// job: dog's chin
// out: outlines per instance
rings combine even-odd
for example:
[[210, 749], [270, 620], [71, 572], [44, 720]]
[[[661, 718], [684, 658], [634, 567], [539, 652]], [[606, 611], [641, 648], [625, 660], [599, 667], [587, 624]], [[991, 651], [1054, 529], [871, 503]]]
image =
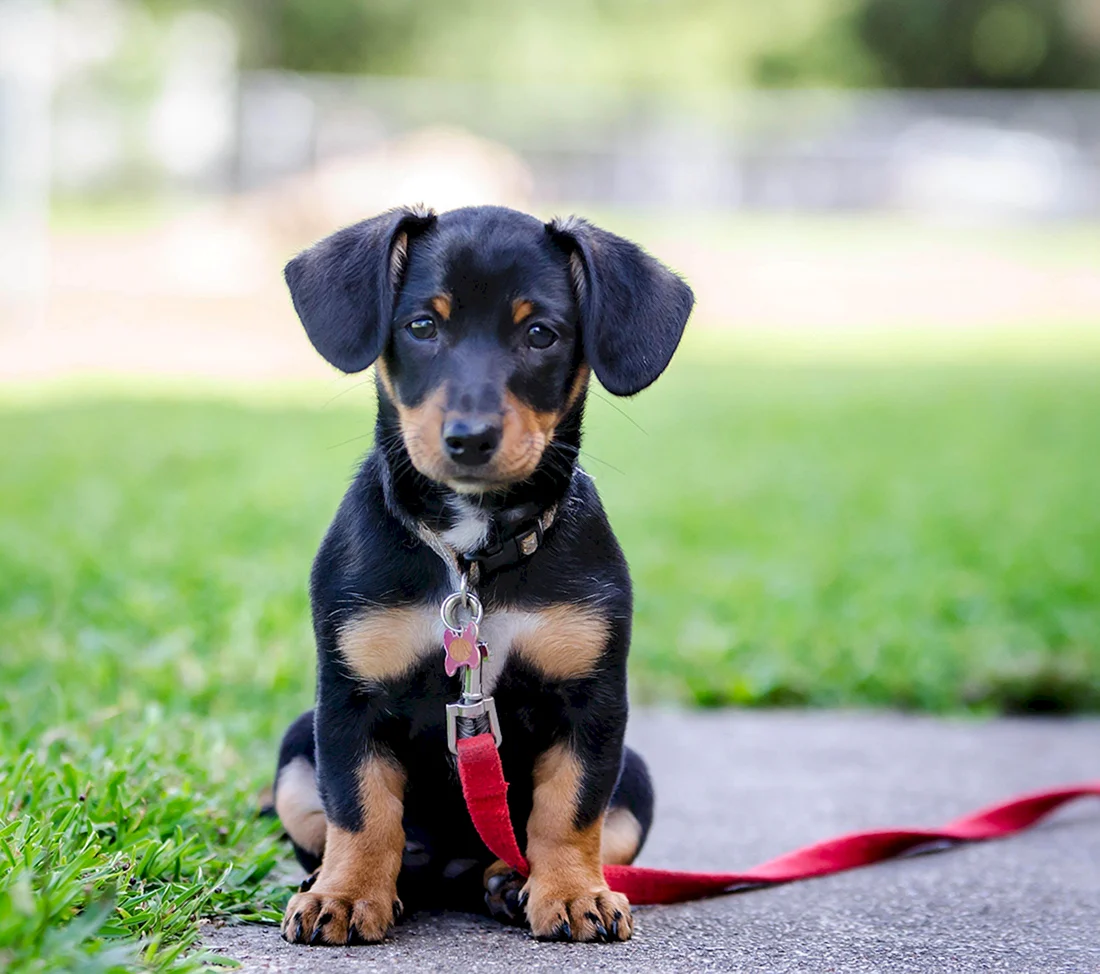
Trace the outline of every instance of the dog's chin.
[[489, 467], [482, 471], [470, 471], [466, 470], [449, 472], [446, 476], [437, 479], [456, 493], [466, 495], [481, 495], [504, 491], [527, 480], [534, 473], [534, 468], [504, 474]]
[[468, 476], [459, 478], [451, 478], [444, 481], [445, 485], [458, 494], [471, 495], [479, 495], [505, 489], [510, 484], [501, 481]]
[[482, 470], [476, 468], [472, 470], [467, 469], [435, 471], [420, 471], [427, 476], [458, 494], [473, 496], [501, 492], [530, 477], [529, 471], [520, 476], [504, 476], [488, 467]]
[[472, 468], [455, 466], [448, 464], [421, 464], [414, 461], [414, 465], [421, 474], [436, 483], [462, 495], [480, 495], [504, 490], [517, 481], [500, 476], [489, 466]]

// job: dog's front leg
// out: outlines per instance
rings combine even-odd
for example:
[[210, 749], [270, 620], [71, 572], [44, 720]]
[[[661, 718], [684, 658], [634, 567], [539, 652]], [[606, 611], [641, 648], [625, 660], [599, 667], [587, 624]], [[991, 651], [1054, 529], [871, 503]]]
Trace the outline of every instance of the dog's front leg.
[[532, 871], [521, 895], [526, 898], [525, 910], [535, 937], [581, 941], [629, 939], [632, 933], [631, 910], [626, 897], [609, 889], [602, 874], [601, 855], [603, 813], [614, 782], [621, 750], [621, 734], [602, 748], [610, 753], [594, 763], [604, 766], [602, 772], [583, 762], [567, 743], [556, 744], [541, 756], [535, 765], [533, 805], [527, 828], [526, 854]]
[[322, 703], [318, 710], [317, 733], [318, 766], [327, 820], [326, 838], [321, 868], [310, 888], [293, 896], [286, 909], [282, 926], [283, 938], [294, 943], [339, 945], [381, 941], [402, 912], [396, 886], [405, 840], [402, 822], [406, 773], [392, 757], [365, 744], [365, 728], [360, 720], [349, 719], [345, 703], [331, 718]]

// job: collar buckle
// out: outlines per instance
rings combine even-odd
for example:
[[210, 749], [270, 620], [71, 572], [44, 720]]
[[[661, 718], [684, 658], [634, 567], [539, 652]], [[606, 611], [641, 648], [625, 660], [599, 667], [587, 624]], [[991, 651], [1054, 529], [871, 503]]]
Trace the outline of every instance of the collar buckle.
[[537, 551], [542, 545], [544, 534], [542, 519], [537, 519], [510, 537], [498, 542], [491, 547], [464, 554], [465, 560], [479, 565], [482, 577], [497, 570], [517, 564]]

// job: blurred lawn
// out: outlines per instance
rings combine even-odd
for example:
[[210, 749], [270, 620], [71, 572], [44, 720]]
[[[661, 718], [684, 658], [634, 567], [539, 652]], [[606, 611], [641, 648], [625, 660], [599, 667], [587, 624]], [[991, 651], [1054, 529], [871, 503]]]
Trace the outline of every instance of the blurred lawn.
[[[176, 397], [95, 393], [8, 397], [0, 407], [0, 961], [21, 970], [109, 970], [129, 948], [91, 933], [144, 939], [151, 967], [174, 968], [200, 914], [273, 916], [287, 893], [267, 875], [280, 856], [270, 825], [253, 820], [254, 792], [268, 781], [279, 732], [313, 696], [313, 653], [305, 585], [311, 555], [370, 436], [372, 388], [360, 378], [321, 391]], [[864, 360], [747, 357], [703, 334], [654, 389], [631, 402], [592, 399], [585, 457], [632, 564], [638, 605], [631, 669], [636, 699], [747, 705], [899, 706], [939, 711], [1100, 710], [1100, 360], [1094, 342], [1039, 356], [999, 353]]]

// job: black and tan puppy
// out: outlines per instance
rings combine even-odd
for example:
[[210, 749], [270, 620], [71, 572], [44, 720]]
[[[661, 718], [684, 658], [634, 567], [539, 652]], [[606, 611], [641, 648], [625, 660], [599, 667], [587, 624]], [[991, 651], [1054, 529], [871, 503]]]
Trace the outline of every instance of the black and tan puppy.
[[[623, 746], [632, 598], [628, 569], [592, 482], [576, 462], [590, 372], [614, 395], [633, 395], [661, 375], [681, 338], [694, 298], [685, 283], [634, 244], [582, 221], [544, 223], [516, 211], [486, 206], [445, 213], [397, 210], [339, 231], [291, 261], [285, 272], [296, 309], [317, 351], [346, 373], [376, 365], [378, 400], [376, 443], [344, 498], [314, 562], [310, 589], [318, 654], [317, 708], [294, 722], [282, 743], [277, 774], [275, 806], [305, 868], [316, 872], [287, 906], [282, 935], [295, 943], [332, 944], [382, 940], [406, 904], [485, 909], [511, 922], [528, 922], [535, 936], [589, 941], [629, 939], [632, 929], [629, 903], [604, 883], [601, 862], [628, 863], [638, 854], [652, 819], [653, 795], [643, 761]], [[461, 677], [444, 675], [440, 605], [473, 564], [485, 612], [481, 632], [489, 650], [482, 677], [498, 708], [511, 816], [532, 871], [526, 883], [488, 853], [470, 824], [446, 740], [445, 705], [458, 697]]]

